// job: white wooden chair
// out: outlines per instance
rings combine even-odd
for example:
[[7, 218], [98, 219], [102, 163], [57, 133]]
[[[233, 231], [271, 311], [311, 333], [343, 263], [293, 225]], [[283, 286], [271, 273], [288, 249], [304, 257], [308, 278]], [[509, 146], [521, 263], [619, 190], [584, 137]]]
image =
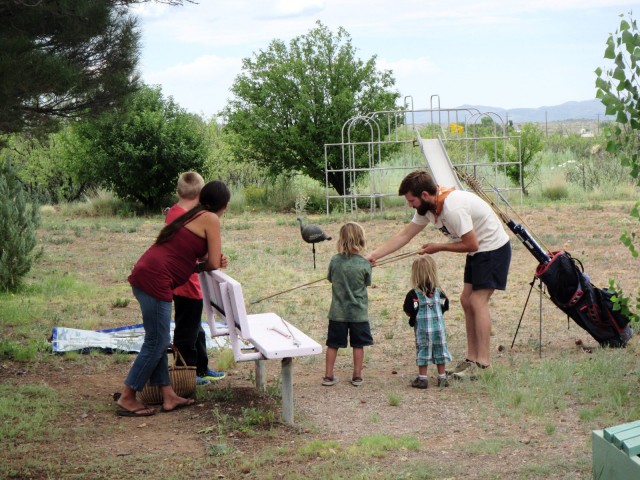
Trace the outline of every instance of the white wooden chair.
[[[236, 362], [255, 361], [256, 371], [256, 386], [263, 389], [266, 387], [265, 368], [264, 360], [281, 359], [282, 418], [285, 423], [293, 424], [293, 402], [292, 357], [322, 354], [322, 348], [320, 344], [274, 313], [247, 314], [241, 286], [236, 280], [219, 270], [201, 273], [200, 278], [205, 309], [212, 336], [228, 335]], [[219, 322], [227, 326], [221, 327], [214, 321], [217, 315]]]

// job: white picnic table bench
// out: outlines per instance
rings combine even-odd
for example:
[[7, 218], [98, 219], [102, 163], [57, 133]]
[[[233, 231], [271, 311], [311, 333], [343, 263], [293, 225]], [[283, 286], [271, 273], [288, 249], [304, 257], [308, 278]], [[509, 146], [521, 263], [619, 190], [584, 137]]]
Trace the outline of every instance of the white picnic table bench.
[[[247, 314], [240, 282], [219, 270], [200, 273], [200, 279], [205, 310], [212, 337], [228, 335], [236, 362], [255, 361], [256, 375], [256, 388], [266, 389], [266, 369], [265, 360], [281, 359], [282, 418], [285, 423], [293, 424], [293, 375], [292, 358], [322, 353], [323, 346], [274, 313]], [[251, 348], [247, 348], [246, 341], [250, 343]]]

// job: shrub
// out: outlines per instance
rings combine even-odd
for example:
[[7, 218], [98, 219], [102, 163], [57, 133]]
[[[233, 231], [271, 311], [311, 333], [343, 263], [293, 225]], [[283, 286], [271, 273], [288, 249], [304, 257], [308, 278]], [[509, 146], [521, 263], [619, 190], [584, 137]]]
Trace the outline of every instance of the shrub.
[[324, 195], [324, 191], [312, 190], [314, 191], [309, 192], [309, 197], [306, 206], [305, 210], [310, 213], [326, 213], [326, 200]]
[[266, 188], [253, 185], [249, 185], [244, 188], [244, 195], [246, 203], [250, 206], [255, 207], [263, 206], [266, 202], [268, 197], [268, 193]]
[[174, 191], [176, 178], [183, 172], [191, 170], [202, 171], [208, 151], [204, 136], [203, 123], [200, 118], [185, 111], [171, 97], [165, 98], [159, 87], [144, 86], [131, 97], [126, 107], [105, 114], [88, 122], [77, 123], [74, 129], [83, 152], [82, 160], [93, 168], [92, 177], [100, 179], [101, 185], [110, 189], [120, 198], [138, 201], [150, 210], [157, 210], [167, 205], [168, 199]]
[[90, 217], [111, 216], [130, 217], [144, 213], [144, 208], [139, 204], [129, 200], [125, 200], [115, 196], [112, 192], [105, 190], [99, 189], [92, 195], [88, 196], [82, 201], [63, 204], [61, 210], [63, 215], [77, 217]]
[[566, 175], [567, 181], [581, 186], [583, 190], [590, 191], [599, 187], [604, 187], [615, 186], [628, 183], [628, 169], [615, 160], [613, 156], [604, 149], [602, 145], [596, 144], [591, 148], [588, 156], [579, 157], [577, 161], [566, 165]]
[[566, 184], [562, 183], [555, 183], [541, 190], [542, 196], [552, 201], [557, 201], [562, 200], [568, 198], [569, 194], [569, 190]]
[[32, 252], [36, 245], [36, 232], [40, 219], [38, 206], [31, 202], [27, 195], [14, 170], [7, 160], [0, 164], [0, 290], [16, 290], [24, 276], [30, 271], [32, 264], [38, 255]]

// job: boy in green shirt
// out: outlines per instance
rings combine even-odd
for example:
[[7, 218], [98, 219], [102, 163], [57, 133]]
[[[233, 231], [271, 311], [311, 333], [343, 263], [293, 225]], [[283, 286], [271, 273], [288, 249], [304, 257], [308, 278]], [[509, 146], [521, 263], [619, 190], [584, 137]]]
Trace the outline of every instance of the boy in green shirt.
[[347, 347], [347, 339], [349, 338], [353, 353], [354, 368], [351, 382], [355, 387], [363, 384], [362, 373], [365, 346], [373, 345], [368, 316], [368, 303], [367, 286], [371, 286], [371, 263], [360, 254], [365, 249], [365, 234], [361, 226], [353, 221], [342, 226], [337, 244], [338, 254], [334, 255], [330, 262], [327, 279], [332, 283], [332, 300], [328, 316], [329, 322], [327, 338], [326, 367], [322, 385], [331, 386], [337, 383], [334, 373], [334, 367], [338, 349]]

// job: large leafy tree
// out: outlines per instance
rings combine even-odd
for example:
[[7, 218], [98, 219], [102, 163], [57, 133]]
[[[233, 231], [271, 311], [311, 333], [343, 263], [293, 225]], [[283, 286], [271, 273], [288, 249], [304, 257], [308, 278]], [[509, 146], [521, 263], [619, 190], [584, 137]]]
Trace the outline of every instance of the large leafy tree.
[[202, 171], [207, 154], [207, 144], [205, 138], [205, 123], [196, 115], [188, 113], [169, 97], [165, 99], [159, 87], [144, 86], [133, 94], [125, 106], [115, 111], [106, 113], [92, 122], [80, 122], [75, 126], [79, 141], [73, 143], [78, 155], [82, 155], [86, 171], [81, 173], [83, 178], [99, 178], [121, 198], [138, 200], [147, 208], [159, 208], [175, 190], [175, 182], [180, 173], [190, 170]]
[[[235, 133], [234, 152], [241, 160], [258, 162], [274, 174], [301, 172], [323, 183], [325, 179], [325, 143], [340, 143], [342, 126], [352, 117], [378, 111], [395, 110], [399, 92], [390, 89], [396, 84], [391, 71], [378, 71], [375, 56], [365, 62], [356, 57], [356, 51], [347, 32], [340, 27], [334, 35], [323, 23], [318, 22], [308, 34], [296, 37], [287, 46], [282, 40], [273, 40], [266, 49], [244, 59], [241, 73], [236, 78], [231, 89], [234, 96], [221, 114], [227, 119], [227, 128]], [[343, 185], [343, 172], [333, 172], [328, 175], [328, 182], [341, 194], [350, 189], [350, 185]], [[341, 169], [343, 162], [339, 148], [328, 152], [329, 169]], [[371, 141], [369, 127], [352, 131], [351, 141]], [[356, 157], [356, 166], [367, 166], [366, 156]]]
[[[95, 113], [111, 108], [136, 87], [135, 67], [138, 59], [139, 39], [135, 19], [128, 12], [130, 5], [151, 0], [5, 0], [0, 3], [0, 134], [51, 126], [57, 119]], [[160, 3], [181, 4], [181, 0], [159, 0]]]
[[[604, 129], [607, 140], [607, 151], [617, 155], [623, 165], [629, 167], [630, 176], [640, 185], [640, 31], [635, 20], [630, 13], [625, 19], [623, 15], [618, 29], [607, 38], [604, 58], [611, 62], [605, 69], [597, 68], [595, 72], [597, 76], [596, 82], [597, 96], [606, 108], [606, 114], [615, 116], [616, 121]], [[636, 313], [631, 313], [630, 300], [620, 293], [613, 299], [623, 312], [640, 322], [640, 289], [635, 304]], [[629, 249], [634, 257], [638, 257], [640, 233], [624, 229], [620, 239]], [[631, 215], [640, 223], [640, 201], [631, 210]], [[612, 288], [614, 281], [610, 281]]]

